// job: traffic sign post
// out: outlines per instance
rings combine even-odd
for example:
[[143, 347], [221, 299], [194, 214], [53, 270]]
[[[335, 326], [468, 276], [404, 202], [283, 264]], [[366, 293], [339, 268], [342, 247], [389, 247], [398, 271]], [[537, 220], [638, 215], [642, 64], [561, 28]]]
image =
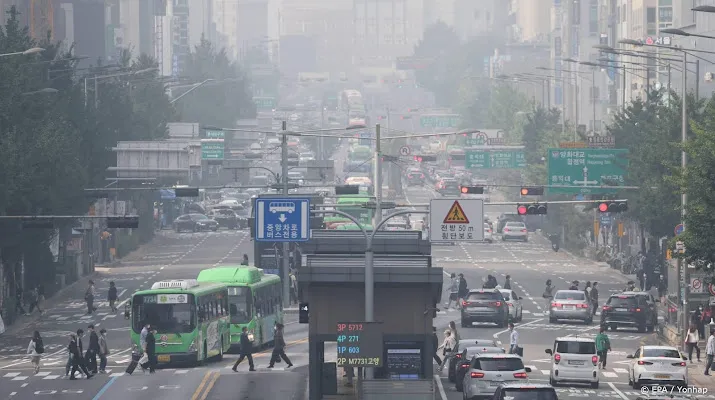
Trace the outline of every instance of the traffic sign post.
[[225, 149], [224, 144], [224, 139], [202, 139], [201, 144], [202, 160], [216, 161], [220, 161], [224, 160]]
[[411, 148], [408, 146], [402, 146], [399, 151], [401, 156], [409, 156], [411, 153]]
[[424, 115], [420, 117], [420, 123], [421, 127], [426, 128], [457, 128], [459, 125], [461, 119], [459, 115], [455, 114], [438, 114], [436, 115]]
[[[602, 188], [594, 186], [618, 186], [624, 184], [628, 165], [628, 149], [597, 149], [593, 148], [575, 149], [566, 149], [550, 148], [548, 152], [548, 182], [550, 194], [600, 194], [614, 192], [614, 188]], [[561, 188], [556, 186], [566, 186]]]
[[600, 220], [600, 224], [604, 226], [610, 226], [612, 222], [612, 219], [610, 214], [608, 213], [604, 213], [599, 215]]
[[674, 231], [675, 235], [677, 236], [683, 233], [685, 228], [683, 223], [682, 225], [682, 223], [675, 226]]
[[255, 203], [256, 209], [255, 241], [278, 242], [289, 242], [308, 241], [310, 238], [310, 200], [306, 198], [258, 198]]
[[430, 203], [430, 227], [429, 234], [431, 243], [460, 242], [478, 242], [484, 240], [484, 229], [483, 225], [484, 217], [484, 204], [482, 199], [432, 199]]
[[511, 169], [526, 168], [526, 163], [525, 156], [523, 151], [467, 151], [465, 155], [465, 167], [469, 169], [471, 168], [494, 169]]

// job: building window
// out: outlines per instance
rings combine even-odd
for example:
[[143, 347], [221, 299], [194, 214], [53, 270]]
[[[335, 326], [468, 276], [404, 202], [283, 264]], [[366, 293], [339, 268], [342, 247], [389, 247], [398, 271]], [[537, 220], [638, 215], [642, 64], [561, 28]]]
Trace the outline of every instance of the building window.
[[671, 23], [673, 19], [673, 11], [672, 7], [659, 7], [658, 12], [659, 13], [658, 18], [658, 22], [661, 23]]
[[656, 12], [656, 8], [652, 7], [648, 7], [647, 10], [646, 17], [646, 22], [649, 24], [656, 23], [657, 21]]

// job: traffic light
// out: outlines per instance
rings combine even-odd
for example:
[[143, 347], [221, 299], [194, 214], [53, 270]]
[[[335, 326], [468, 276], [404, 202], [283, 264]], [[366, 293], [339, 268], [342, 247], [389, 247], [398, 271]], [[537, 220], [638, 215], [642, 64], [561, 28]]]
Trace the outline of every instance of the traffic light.
[[520, 215], [547, 215], [547, 204], [543, 203], [536, 203], [534, 204], [527, 204], [529, 205], [519, 204], [517, 206], [517, 213]]
[[335, 194], [338, 195], [355, 195], [359, 194], [359, 189], [361, 188], [357, 185], [346, 185], [342, 186], [336, 186], [335, 189]]
[[618, 201], [605, 201], [598, 203], [597, 209], [601, 213], [616, 213], [625, 212], [629, 209], [626, 201], [616, 202]]
[[544, 188], [542, 187], [522, 187], [520, 190], [520, 194], [523, 196], [540, 196], [544, 194]]
[[184, 188], [176, 188], [174, 189], [176, 198], [177, 197], [198, 197], [199, 195], [199, 189], [197, 188], [192, 188], [186, 187]]
[[462, 186], [461, 185], [460, 190], [462, 194], [482, 194], [484, 193], [484, 189], [483, 187], [475, 186]]
[[426, 155], [416, 155], [415, 157], [414, 155], [414, 160], [421, 163], [422, 162], [435, 162], [437, 161], [437, 157], [436, 156]]
[[114, 229], [130, 228], [134, 228], [134, 229], [139, 227], [139, 217], [107, 217], [107, 228]]

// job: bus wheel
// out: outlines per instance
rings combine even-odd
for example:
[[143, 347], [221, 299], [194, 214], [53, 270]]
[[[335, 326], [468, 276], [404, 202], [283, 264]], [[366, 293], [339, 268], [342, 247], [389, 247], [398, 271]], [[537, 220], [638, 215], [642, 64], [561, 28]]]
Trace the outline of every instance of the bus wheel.
[[223, 360], [224, 350], [224, 342], [223, 337], [221, 340], [219, 353], [216, 357], [216, 361], [220, 361]]

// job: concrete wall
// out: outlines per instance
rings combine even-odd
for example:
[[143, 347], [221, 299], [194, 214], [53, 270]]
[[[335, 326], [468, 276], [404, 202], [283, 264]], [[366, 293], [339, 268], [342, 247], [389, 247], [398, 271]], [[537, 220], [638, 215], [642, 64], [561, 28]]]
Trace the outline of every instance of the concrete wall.
[[[432, 334], [432, 313], [424, 314], [425, 310], [433, 308], [432, 297], [429, 286], [425, 285], [418, 287], [386, 287], [378, 285], [375, 290], [375, 320], [383, 323], [383, 334]], [[310, 329], [311, 335], [336, 335], [336, 327], [338, 322], [354, 321], [364, 321], [364, 288], [361, 284], [356, 286], [334, 285], [310, 285], [304, 291], [305, 301], [309, 303], [311, 308], [311, 318]]]

